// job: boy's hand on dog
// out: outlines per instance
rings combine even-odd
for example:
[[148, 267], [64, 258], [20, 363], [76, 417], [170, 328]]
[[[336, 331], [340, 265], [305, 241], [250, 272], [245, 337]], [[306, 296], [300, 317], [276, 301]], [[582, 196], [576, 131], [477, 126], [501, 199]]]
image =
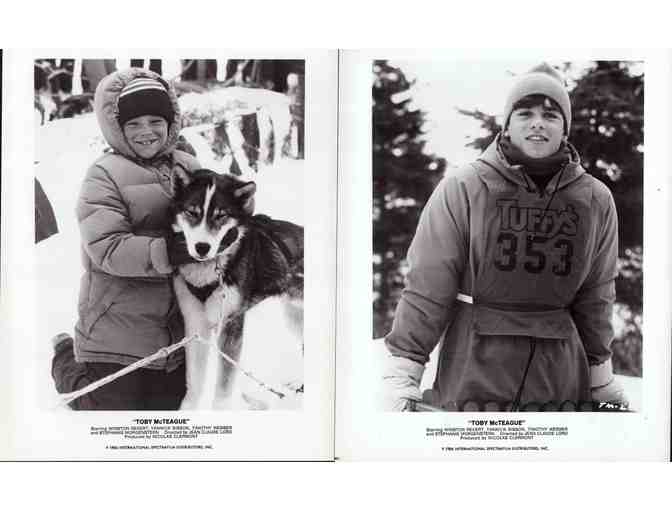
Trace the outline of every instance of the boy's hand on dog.
[[173, 233], [165, 238], [169, 263], [175, 268], [185, 264], [197, 262], [194, 258], [192, 258], [188, 251], [186, 239], [183, 233]]

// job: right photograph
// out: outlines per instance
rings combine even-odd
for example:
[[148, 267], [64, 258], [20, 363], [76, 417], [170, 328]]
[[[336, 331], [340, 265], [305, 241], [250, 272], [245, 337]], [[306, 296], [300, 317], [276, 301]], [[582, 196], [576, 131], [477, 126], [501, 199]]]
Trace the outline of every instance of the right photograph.
[[455, 61], [404, 59], [373, 61], [372, 111], [373, 225], [373, 341], [381, 359], [380, 409], [385, 411], [590, 412], [635, 412], [642, 411], [644, 63], [637, 61]]

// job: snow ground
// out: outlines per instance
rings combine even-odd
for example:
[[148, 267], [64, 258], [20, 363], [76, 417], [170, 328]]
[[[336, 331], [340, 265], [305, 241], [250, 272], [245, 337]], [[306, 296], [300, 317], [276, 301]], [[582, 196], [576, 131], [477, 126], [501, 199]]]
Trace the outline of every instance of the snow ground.
[[[35, 174], [52, 204], [60, 232], [36, 245], [36, 296], [35, 311], [38, 339], [35, 346], [35, 357], [38, 361], [38, 402], [46, 408], [53, 408], [58, 399], [49, 373], [52, 351], [50, 339], [60, 332], [72, 333], [76, 321], [79, 283], [82, 272], [78, 230], [74, 211], [79, 188], [88, 166], [101, 154], [104, 144], [93, 113], [72, 119], [58, 120], [36, 128], [36, 141]], [[279, 301], [271, 299], [259, 305], [247, 314], [241, 365], [267, 383], [280, 388], [284, 382], [303, 381], [303, 362], [296, 339], [285, 320]], [[304, 202], [303, 198], [304, 162], [300, 160], [281, 159], [272, 167], [262, 167], [257, 175], [256, 212], [304, 225]], [[262, 401], [268, 397], [253, 385], [245, 384], [245, 392]], [[295, 409], [301, 406], [300, 398], [287, 398], [281, 407]], [[211, 155], [204, 155], [204, 160], [208, 161]]]
[[[379, 375], [383, 369], [383, 361], [388, 352], [385, 346], [383, 339], [376, 339], [368, 343], [367, 353], [368, 357], [371, 361], [371, 374], [374, 374], [371, 381], [371, 387], [375, 387], [378, 395], [382, 390], [381, 379]], [[616, 375], [616, 379], [621, 383], [630, 402], [630, 409], [633, 411], [642, 411], [642, 379], [635, 377]], [[420, 386], [421, 390], [431, 389], [436, 374], [437, 364], [438, 346], [430, 355], [430, 359], [426, 367]]]

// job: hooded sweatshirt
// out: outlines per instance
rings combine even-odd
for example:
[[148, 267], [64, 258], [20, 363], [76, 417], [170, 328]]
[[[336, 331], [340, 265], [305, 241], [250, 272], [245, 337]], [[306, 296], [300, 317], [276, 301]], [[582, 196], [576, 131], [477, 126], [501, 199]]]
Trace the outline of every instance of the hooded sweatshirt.
[[[585, 172], [573, 147], [569, 162], [540, 190], [519, 166], [510, 165], [500, 151], [497, 138], [476, 162], [442, 179], [424, 209], [408, 253], [409, 273], [386, 344], [391, 353], [424, 364], [435, 345], [442, 339], [434, 391], [437, 404], [449, 408], [469, 400], [484, 402], [512, 402], [522, 388], [521, 402], [580, 401], [590, 399], [589, 367], [609, 359], [613, 332], [610, 321], [615, 292], [617, 252], [617, 216], [609, 188]], [[473, 303], [458, 301], [458, 293], [472, 297]]]
[[[164, 236], [170, 231], [171, 176], [177, 166], [191, 172], [200, 166], [193, 156], [174, 149], [181, 125], [179, 108], [174, 90], [159, 75], [143, 69], [130, 69], [108, 75], [102, 80], [95, 92], [94, 107], [101, 130], [112, 151], [99, 158], [89, 169], [82, 185], [76, 211], [80, 229], [84, 273], [81, 280], [79, 303], [79, 319], [75, 329], [75, 352], [77, 361], [129, 364], [181, 339], [184, 334], [182, 318], [173, 295], [171, 273]], [[127, 143], [118, 120], [118, 94], [130, 81], [139, 76], [149, 76], [165, 84], [175, 112], [174, 118], [170, 124], [166, 143], [152, 160], [140, 160]], [[156, 362], [148, 367], [172, 370], [182, 362], [183, 353], [179, 351], [169, 357]]]

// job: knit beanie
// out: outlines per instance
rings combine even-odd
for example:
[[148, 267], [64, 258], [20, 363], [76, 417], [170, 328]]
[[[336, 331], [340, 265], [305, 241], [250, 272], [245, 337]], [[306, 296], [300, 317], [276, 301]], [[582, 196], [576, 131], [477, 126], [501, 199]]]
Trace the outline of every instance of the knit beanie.
[[122, 128], [126, 122], [134, 118], [144, 115], [156, 115], [164, 118], [170, 126], [174, 118], [174, 111], [170, 98], [164, 85], [156, 79], [148, 77], [139, 77], [129, 82], [120, 92], [118, 100], [118, 120], [119, 124]]
[[549, 97], [559, 105], [564, 118], [564, 133], [568, 135], [571, 125], [571, 105], [568, 92], [565, 87], [564, 79], [562, 74], [544, 62], [521, 76], [517, 79], [508, 95], [504, 111], [504, 129], [507, 128], [511, 114], [516, 103], [523, 98], [530, 95], [539, 94]]

